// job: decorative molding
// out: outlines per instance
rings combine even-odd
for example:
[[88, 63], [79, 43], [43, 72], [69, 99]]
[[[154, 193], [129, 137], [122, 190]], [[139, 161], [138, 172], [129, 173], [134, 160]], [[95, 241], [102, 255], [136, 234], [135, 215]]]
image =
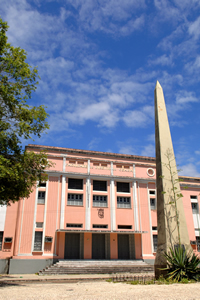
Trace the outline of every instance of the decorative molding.
[[65, 228], [64, 225], [65, 209], [65, 202], [66, 186], [66, 177], [64, 174], [62, 177], [62, 183], [61, 198], [61, 203], [60, 218], [60, 229], [64, 229]]
[[63, 157], [63, 172], [65, 172], [66, 168], [66, 157]]
[[37, 205], [38, 189], [39, 181], [37, 181], [36, 189], [35, 202], [34, 213], [33, 224], [32, 239], [31, 251], [33, 252], [34, 245], [35, 231], [36, 215], [37, 209]]
[[48, 196], [48, 190], [49, 180], [49, 176], [48, 179], [46, 183], [46, 187], [45, 200], [44, 214], [43, 229], [43, 238], [42, 249], [42, 253], [44, 250], [44, 243], [45, 239], [46, 223], [47, 208]]
[[139, 222], [138, 218], [139, 220], [138, 211], [138, 207], [137, 192], [137, 185], [135, 180], [132, 184], [133, 190], [133, 205], [134, 213], [133, 211], [134, 215], [134, 221], [135, 231], [138, 231], [139, 229]]
[[115, 230], [116, 230], [116, 203], [115, 196], [114, 185], [114, 181], [112, 178], [110, 181], [110, 205], [111, 221], [111, 232]]
[[147, 174], [149, 177], [153, 177], [155, 174], [155, 170], [152, 168], [148, 168], [147, 170]]
[[18, 254], [20, 254], [21, 239], [22, 229], [23, 224], [23, 220], [24, 210], [25, 198], [23, 198], [22, 214], [21, 221], [20, 230], [19, 243], [18, 250]]
[[150, 233], [151, 247], [152, 253], [154, 252], [153, 241], [152, 230], [152, 226], [151, 213], [150, 198], [149, 191], [149, 187], [147, 183], [147, 193], [148, 205], [149, 219]]
[[91, 210], [91, 191], [90, 193], [91, 185], [90, 178], [87, 178], [86, 183], [86, 207], [85, 205], [86, 209], [85, 213], [86, 215], [86, 224], [85, 226], [86, 230], [90, 230], [90, 226]]

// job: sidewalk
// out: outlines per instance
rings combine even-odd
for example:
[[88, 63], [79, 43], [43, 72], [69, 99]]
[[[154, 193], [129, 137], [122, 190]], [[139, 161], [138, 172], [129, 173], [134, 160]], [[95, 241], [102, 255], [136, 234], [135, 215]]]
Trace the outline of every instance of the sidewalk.
[[47, 282], [62, 283], [68, 282], [70, 283], [80, 281], [89, 281], [100, 280], [104, 280], [118, 276], [124, 277], [139, 276], [150, 276], [155, 274], [151, 273], [141, 273], [137, 274], [129, 273], [119, 273], [115, 274], [77, 274], [71, 275], [73, 274], [66, 275], [68, 274], [62, 275], [47, 275], [25, 274], [4, 274], [0, 275], [0, 284], [7, 283], [14, 283], [12, 282], [19, 283], [43, 283]]

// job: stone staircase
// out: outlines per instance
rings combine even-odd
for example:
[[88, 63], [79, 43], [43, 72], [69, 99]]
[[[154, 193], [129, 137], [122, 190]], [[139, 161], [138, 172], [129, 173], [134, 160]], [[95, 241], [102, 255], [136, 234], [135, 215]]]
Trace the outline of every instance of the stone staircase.
[[59, 260], [58, 262], [51, 266], [39, 272], [39, 275], [53, 275], [57, 274], [61, 275], [68, 274], [100, 274], [123, 273], [152, 273], [154, 270], [154, 266], [148, 264], [141, 260], [85, 260]]

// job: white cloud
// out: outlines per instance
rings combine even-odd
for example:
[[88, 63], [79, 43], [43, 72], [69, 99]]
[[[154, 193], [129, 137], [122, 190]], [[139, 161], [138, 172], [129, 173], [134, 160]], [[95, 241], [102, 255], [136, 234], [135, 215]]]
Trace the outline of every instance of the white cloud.
[[155, 146], [151, 144], [150, 144], [146, 146], [145, 146], [141, 153], [142, 156], [146, 156], [155, 157]]
[[100, 2], [96, 0], [69, 0], [76, 10], [78, 14], [77, 20], [81, 27], [87, 30], [92, 31], [103, 31], [109, 34], [124, 35], [128, 35], [134, 31], [139, 29], [143, 26], [144, 22], [144, 17], [142, 14], [137, 16], [141, 9], [145, 10], [145, 0], [138, 1], [136, 0], [104, 0]]
[[144, 113], [140, 111], [136, 110], [134, 111], [126, 111], [124, 115], [123, 119], [125, 123], [128, 127], [145, 127], [148, 119], [148, 116]]
[[128, 154], [135, 155], [136, 152], [133, 146], [129, 145], [123, 145], [125, 146], [121, 146], [119, 149], [119, 153], [124, 154]]
[[149, 106], [145, 106], [140, 110], [125, 111], [123, 118], [123, 120], [128, 127], [145, 127], [152, 121], [153, 107]]
[[191, 77], [194, 79], [196, 78], [196, 75], [198, 79], [199, 77], [200, 61], [200, 55], [198, 55], [195, 60], [191, 60], [193, 61], [187, 63], [185, 66], [186, 71], [193, 75], [194, 75], [195, 72], [195, 76], [196, 74], [195, 78]]
[[171, 125], [176, 126], [182, 127], [183, 125], [187, 124], [187, 121], [185, 120], [180, 120], [181, 114], [180, 116], [180, 111], [192, 109], [191, 104], [199, 101], [195, 95], [195, 94], [196, 93], [183, 90], [180, 90], [175, 96], [176, 100], [168, 105], [167, 104], [167, 109], [169, 113], [169, 116], [173, 118], [172, 119], [170, 123]]
[[144, 15], [141, 15], [141, 16], [133, 20], [131, 18], [131, 20], [126, 23], [128, 24], [126, 24], [119, 29], [119, 32], [124, 36], [129, 35], [136, 30], [137, 30], [141, 29], [144, 25], [145, 24], [145, 20]]
[[192, 23], [190, 24], [188, 30], [189, 34], [193, 35], [195, 39], [198, 39], [200, 35], [200, 29], [199, 31], [200, 25], [200, 15], [194, 22], [190, 22]]
[[114, 127], [118, 121], [119, 119], [117, 110], [112, 110], [108, 103], [103, 102], [99, 102], [95, 103], [89, 104], [85, 106], [80, 106], [72, 112], [66, 112], [65, 115], [65, 119], [72, 123], [79, 124], [79, 125], [83, 124], [87, 121], [90, 120], [98, 123], [100, 127], [103, 126], [110, 128], [108, 127]]
[[193, 92], [183, 91], [179, 91], [176, 95], [176, 103], [177, 105], [182, 104], [184, 104], [192, 102], [198, 102], [198, 100]]
[[173, 0], [173, 1], [177, 7], [181, 8], [179, 9], [186, 11], [184, 10], [188, 11], [192, 9], [197, 9], [200, 4], [199, 0]]
[[173, 6], [173, 4], [169, 4], [171, 3], [167, 0], [154, 0], [154, 4], [159, 13], [159, 21], [162, 22], [168, 20], [172, 20], [174, 21], [180, 18], [179, 11], [177, 8], [178, 7]]
[[19, 46], [27, 51], [29, 60], [36, 61], [51, 58], [56, 51], [61, 51], [63, 56], [70, 53], [73, 53], [74, 49], [87, 47], [82, 35], [76, 31], [72, 31], [70, 27], [66, 27], [65, 20], [71, 13], [60, 9], [60, 16], [46, 13], [42, 13], [34, 7], [30, 5], [28, 1], [24, 0], [11, 0], [9, 1], [5, 1], [1, 3], [1, 9], [5, 19], [10, 27], [8, 33], [9, 42], [15, 46]]
[[197, 169], [195, 165], [191, 163], [181, 166], [181, 170], [179, 174], [180, 175], [188, 176], [193, 177], [200, 177], [200, 174]]
[[147, 138], [148, 141], [155, 143], [155, 133], [148, 135]]
[[97, 148], [101, 140], [101, 138], [98, 138], [96, 137], [92, 139], [88, 145], [88, 149], [90, 150], [93, 150]]
[[154, 65], [167, 66], [171, 66], [173, 65], [172, 56], [168, 56], [165, 54], [161, 55], [163, 56], [158, 57], [155, 59], [150, 59], [149, 62], [150, 65]]
[[195, 154], [200, 155], [200, 151], [195, 151]]

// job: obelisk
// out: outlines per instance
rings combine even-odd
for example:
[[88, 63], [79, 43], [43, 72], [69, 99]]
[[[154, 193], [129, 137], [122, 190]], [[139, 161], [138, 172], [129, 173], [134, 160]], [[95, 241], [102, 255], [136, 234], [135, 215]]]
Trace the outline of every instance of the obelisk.
[[[167, 266], [165, 257], [163, 255], [164, 253], [169, 251], [169, 247], [173, 249], [178, 245], [184, 245], [185, 249], [191, 249], [188, 232], [183, 205], [182, 198], [178, 196], [175, 202], [174, 193], [180, 194], [180, 185], [178, 180], [178, 176], [172, 141], [164, 98], [163, 90], [158, 80], [154, 91], [155, 109], [155, 132], [156, 154], [156, 170], [157, 192], [157, 218], [158, 242], [155, 263], [154, 267], [156, 279], [162, 274], [164, 275], [167, 271], [159, 270]], [[177, 227], [177, 219], [179, 225]]]

